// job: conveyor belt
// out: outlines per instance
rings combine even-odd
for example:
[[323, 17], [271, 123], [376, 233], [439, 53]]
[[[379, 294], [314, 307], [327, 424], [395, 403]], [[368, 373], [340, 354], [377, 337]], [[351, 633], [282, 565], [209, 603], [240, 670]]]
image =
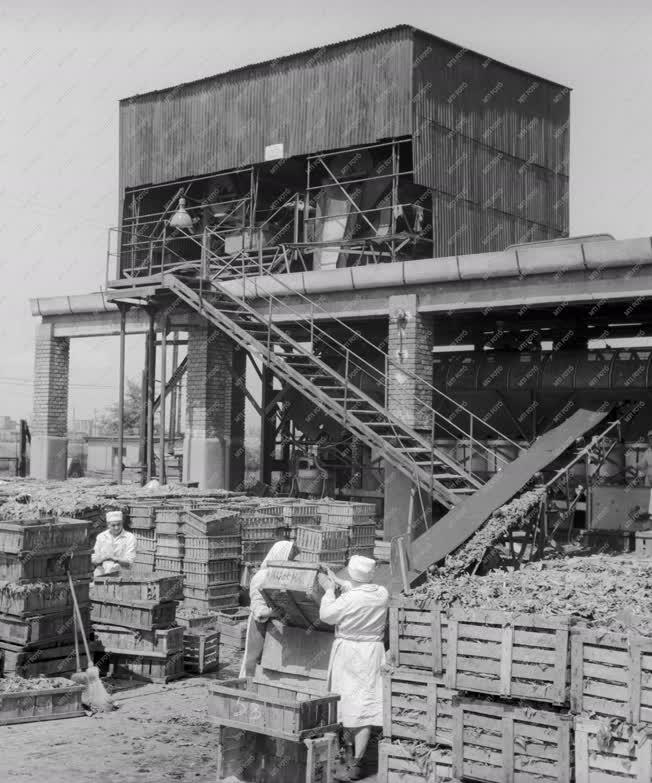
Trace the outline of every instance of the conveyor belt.
[[580, 437], [594, 428], [609, 415], [610, 410], [597, 410], [579, 409], [561, 424], [538, 438], [526, 452], [506, 466], [468, 499], [451, 510], [433, 526], [413, 542], [410, 566], [410, 576], [413, 581], [424, 573], [430, 566], [439, 562], [458, 548], [479, 529], [494, 511], [509, 501], [522, 490], [532, 477], [560, 456]]

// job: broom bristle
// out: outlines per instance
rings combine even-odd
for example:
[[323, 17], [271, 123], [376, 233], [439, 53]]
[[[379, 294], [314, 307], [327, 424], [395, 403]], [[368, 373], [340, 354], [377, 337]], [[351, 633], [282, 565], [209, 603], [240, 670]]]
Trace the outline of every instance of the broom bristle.
[[97, 667], [89, 667], [86, 672], [88, 680], [86, 689], [82, 695], [82, 700], [86, 703], [94, 710], [100, 712], [111, 711], [114, 705], [112, 699], [104, 687], [99, 678], [99, 673]]
[[88, 680], [86, 673], [82, 672], [74, 672], [71, 676], [72, 681], [79, 685], [86, 685]]

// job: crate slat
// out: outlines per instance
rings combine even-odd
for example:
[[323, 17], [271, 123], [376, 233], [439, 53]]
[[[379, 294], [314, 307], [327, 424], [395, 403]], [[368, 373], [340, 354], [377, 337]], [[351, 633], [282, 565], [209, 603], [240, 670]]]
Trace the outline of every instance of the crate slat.
[[411, 668], [427, 670], [436, 676], [442, 675], [447, 665], [448, 645], [448, 619], [441, 611], [438, 603], [434, 601], [417, 601], [403, 596], [390, 599], [389, 617], [390, 661], [395, 668]]
[[417, 750], [414, 744], [408, 743], [394, 743], [386, 741], [381, 741], [378, 747], [378, 783], [442, 783], [453, 778], [452, 771], [452, 756], [450, 748], [444, 747], [435, 747]]
[[634, 783], [649, 783], [652, 779], [652, 744], [649, 738], [637, 731], [636, 727], [626, 723], [613, 726], [610, 730], [611, 736], [607, 738], [607, 742], [597, 743], [598, 732], [604, 731], [604, 722], [577, 718], [575, 722], [575, 775], [577, 783]]
[[219, 663], [219, 655], [220, 633], [216, 631], [200, 631], [188, 629], [183, 636], [184, 652], [184, 666], [187, 671], [199, 674], [217, 670]]

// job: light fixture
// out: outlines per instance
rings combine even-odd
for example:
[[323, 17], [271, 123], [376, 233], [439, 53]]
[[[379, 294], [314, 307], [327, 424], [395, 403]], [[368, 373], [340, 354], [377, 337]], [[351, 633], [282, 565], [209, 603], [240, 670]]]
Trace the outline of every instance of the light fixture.
[[169, 220], [169, 225], [174, 228], [181, 229], [188, 229], [193, 227], [193, 220], [185, 209], [186, 199], [182, 197], [179, 200], [179, 204], [176, 211]]

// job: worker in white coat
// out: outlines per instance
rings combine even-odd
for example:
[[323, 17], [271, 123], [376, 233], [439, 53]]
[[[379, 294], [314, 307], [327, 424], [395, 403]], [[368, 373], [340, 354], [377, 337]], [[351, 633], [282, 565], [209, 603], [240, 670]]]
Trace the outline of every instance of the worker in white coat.
[[[338, 708], [338, 721], [353, 735], [354, 759], [346, 771], [336, 779], [341, 781], [358, 780], [362, 777], [362, 762], [370, 737], [372, 726], [383, 726], [381, 669], [385, 661], [384, 638], [389, 598], [387, 590], [383, 587], [372, 583], [375, 569], [375, 560], [354, 554], [348, 564], [348, 584], [335, 579], [329, 574], [327, 588], [320, 605], [320, 621], [335, 626], [335, 638], [329, 664], [329, 690], [341, 696]], [[343, 591], [338, 599], [335, 595], [335, 584], [341, 585]]]
[[96, 567], [94, 571], [94, 576], [119, 576], [130, 570], [136, 557], [136, 539], [134, 534], [124, 529], [123, 515], [121, 511], [111, 511], [106, 514], [107, 529], [97, 536], [91, 560]]
[[241, 678], [255, 676], [256, 665], [260, 662], [268, 622], [274, 615], [274, 611], [267, 604], [260, 590], [265, 577], [265, 572], [270, 562], [293, 560], [295, 552], [292, 541], [279, 541], [272, 546], [262, 563], [257, 573], [252, 577], [249, 588], [250, 596], [250, 614], [247, 629], [245, 647], [240, 673]]

